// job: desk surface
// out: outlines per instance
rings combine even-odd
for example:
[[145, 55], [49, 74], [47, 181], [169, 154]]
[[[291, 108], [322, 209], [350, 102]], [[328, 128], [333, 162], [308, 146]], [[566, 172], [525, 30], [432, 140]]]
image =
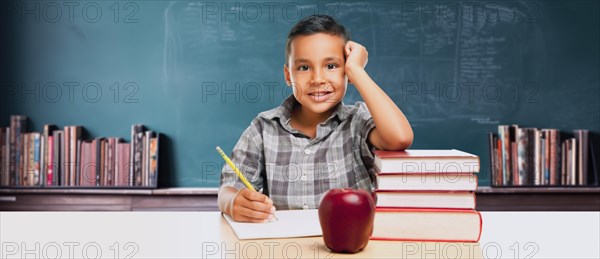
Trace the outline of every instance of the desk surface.
[[206, 258], [212, 257], [261, 258], [340, 258], [344, 257], [365, 258], [481, 258], [485, 256], [489, 258], [559, 258], [597, 258], [600, 254], [598, 250], [600, 222], [600, 212], [483, 212], [484, 230], [480, 243], [435, 243], [380, 241], [370, 241], [365, 251], [353, 255], [332, 253], [325, 247], [321, 237], [239, 241], [219, 212], [0, 212], [1, 258], [20, 258], [27, 253], [36, 253], [52, 259], [59, 251], [65, 259], [71, 252], [75, 257], [128, 258]]

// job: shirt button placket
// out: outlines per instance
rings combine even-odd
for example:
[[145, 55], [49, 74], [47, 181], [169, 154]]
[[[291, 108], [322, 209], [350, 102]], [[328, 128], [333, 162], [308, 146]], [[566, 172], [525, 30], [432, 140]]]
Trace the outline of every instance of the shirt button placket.
[[305, 210], [309, 208], [307, 204], [307, 182], [307, 178], [306, 174], [308, 169], [309, 171], [308, 165], [311, 158], [310, 153], [311, 155], [311, 150], [307, 147], [305, 147], [304, 152], [306, 156], [304, 165], [301, 177], [300, 179], [303, 183], [303, 192], [304, 190], [303, 201], [304, 204], [303, 209]]

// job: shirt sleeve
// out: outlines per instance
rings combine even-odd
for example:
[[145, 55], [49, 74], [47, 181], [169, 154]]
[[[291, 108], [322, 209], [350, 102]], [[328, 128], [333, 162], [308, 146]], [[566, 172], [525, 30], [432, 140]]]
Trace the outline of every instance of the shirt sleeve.
[[355, 120], [357, 132], [356, 132], [358, 139], [358, 148], [359, 155], [368, 173], [372, 183], [376, 183], [376, 173], [374, 165], [374, 154], [373, 152], [376, 148], [369, 142], [368, 138], [369, 134], [375, 127], [374, 121], [365, 103], [363, 102], [357, 102], [355, 106], [357, 107], [354, 121]]
[[[262, 145], [262, 135], [260, 134], [258, 121], [255, 119], [247, 129], [243, 132], [235, 146], [230, 157], [232, 161], [256, 190], [262, 189], [264, 181], [262, 177], [265, 169], [264, 164], [264, 155]], [[231, 186], [237, 189], [247, 188], [231, 167], [225, 162], [221, 173], [220, 182], [220, 186]]]
[[375, 125], [372, 117], [365, 103], [363, 102], [356, 102], [357, 110], [356, 116], [358, 127], [358, 132], [360, 139], [360, 148], [361, 156], [373, 158], [374, 156], [373, 152], [375, 148], [368, 140], [369, 133], [375, 128]]

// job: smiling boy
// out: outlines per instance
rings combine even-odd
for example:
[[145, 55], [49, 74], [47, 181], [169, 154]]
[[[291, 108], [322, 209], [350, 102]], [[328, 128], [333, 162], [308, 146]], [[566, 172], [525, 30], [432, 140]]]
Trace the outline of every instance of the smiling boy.
[[[230, 156], [255, 188], [262, 189], [262, 193], [247, 190], [229, 166], [223, 167], [218, 200], [220, 210], [229, 215], [236, 221], [259, 222], [272, 219], [275, 209], [317, 209], [321, 198], [331, 188], [352, 188], [372, 191], [375, 187], [375, 173], [373, 169], [373, 148], [384, 150], [404, 150], [412, 144], [413, 134], [411, 127], [403, 113], [389, 97], [369, 76], [364, 69], [368, 59], [367, 50], [360, 44], [350, 41], [344, 27], [332, 18], [324, 15], [313, 15], [298, 22], [288, 34], [286, 49], [286, 60], [283, 71], [287, 85], [293, 88], [293, 93], [277, 108], [260, 113], [243, 133]], [[342, 103], [349, 81], [355, 86], [364, 101], [351, 106]]]

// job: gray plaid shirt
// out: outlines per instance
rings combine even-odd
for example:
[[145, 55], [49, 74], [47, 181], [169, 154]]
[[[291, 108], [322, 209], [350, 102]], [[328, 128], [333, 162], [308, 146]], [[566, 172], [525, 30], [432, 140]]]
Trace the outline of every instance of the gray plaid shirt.
[[[232, 151], [231, 159], [253, 186], [270, 197], [278, 210], [295, 209], [317, 209], [321, 198], [330, 188], [351, 188], [372, 191], [375, 186], [375, 172], [373, 168], [373, 146], [367, 142], [368, 133], [375, 127], [373, 120], [364, 102], [358, 102], [353, 106], [345, 105], [341, 101], [334, 109], [334, 113], [325, 121], [318, 125], [316, 137], [312, 139], [290, 126], [290, 122], [292, 107], [299, 104], [292, 94], [279, 107], [260, 113], [243, 133]], [[238, 189], [246, 188], [229, 166], [225, 164], [221, 176], [221, 186], [232, 186]]]

